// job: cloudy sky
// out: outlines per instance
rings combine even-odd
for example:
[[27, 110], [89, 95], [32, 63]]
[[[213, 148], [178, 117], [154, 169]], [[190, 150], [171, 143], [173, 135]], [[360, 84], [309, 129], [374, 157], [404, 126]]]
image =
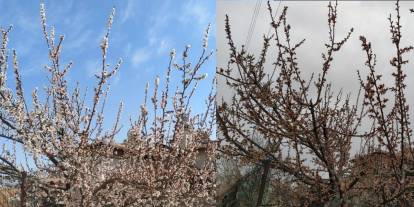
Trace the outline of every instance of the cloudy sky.
[[[95, 82], [94, 75], [99, 69], [101, 53], [99, 45], [104, 33], [107, 20], [113, 6], [117, 9], [111, 34], [108, 58], [110, 64], [114, 65], [119, 58], [125, 60], [120, 71], [111, 83], [111, 91], [107, 106], [107, 120], [115, 116], [118, 104], [122, 100], [125, 104], [125, 109], [122, 117], [123, 129], [119, 137], [120, 140], [124, 138], [128, 127], [130, 115], [134, 119], [138, 113], [139, 106], [143, 100], [143, 92], [146, 82], [154, 80], [156, 75], [163, 75], [167, 67], [170, 49], [175, 48], [180, 55], [186, 44], [191, 44], [192, 55], [197, 55], [201, 50], [203, 34], [209, 23], [213, 24], [209, 45], [211, 49], [215, 50], [215, 1], [191, 0], [182, 1], [164, 0], [142, 1], [127, 0], [121, 1], [112, 0], [104, 1], [97, 0], [83, 1], [68, 0], [62, 1], [44, 0], [47, 12], [48, 26], [55, 26], [57, 35], [65, 34], [62, 56], [64, 62], [74, 61], [74, 66], [69, 76], [70, 83], [80, 82], [82, 88], [91, 87]], [[47, 81], [44, 66], [48, 63], [46, 45], [42, 35], [39, 12], [40, 1], [12, 0], [14, 1], [0, 0], [0, 26], [5, 27], [13, 25], [13, 30], [9, 35], [10, 48], [17, 50], [21, 67], [25, 91], [30, 91], [35, 87], [42, 88]], [[201, 87], [194, 105], [196, 111], [203, 107], [202, 99], [207, 96], [211, 81], [207, 80]], [[213, 77], [215, 70], [215, 57], [202, 69]]]
[[[352, 26], [354, 31], [350, 39], [345, 45], [341, 51], [335, 54], [331, 72], [327, 79], [332, 82], [337, 91], [342, 88], [344, 92], [356, 94], [359, 87], [356, 70], [360, 70], [365, 75], [368, 69], [364, 65], [365, 57], [361, 47], [359, 36], [364, 35], [372, 44], [373, 49], [377, 56], [378, 61], [377, 70], [384, 75], [383, 79], [388, 83], [393, 84], [392, 71], [389, 62], [395, 50], [391, 42], [389, 30], [389, 23], [387, 19], [391, 13], [395, 16], [394, 1], [339, 1], [338, 8], [337, 38], [342, 39]], [[299, 66], [308, 78], [312, 72], [317, 73], [321, 71], [322, 59], [321, 54], [324, 50], [324, 43], [328, 41], [327, 9], [328, 1], [281, 1], [278, 14], [280, 14], [284, 6], [288, 6], [287, 19], [292, 28], [291, 37], [295, 43], [305, 38], [305, 42], [298, 51]], [[257, 1], [247, 1], [217, 0], [217, 7], [217, 61], [218, 67], [225, 67], [228, 59], [228, 47], [224, 31], [224, 15], [229, 14], [234, 42], [239, 46], [246, 43], [246, 38], [254, 9]], [[261, 50], [263, 33], [268, 35], [270, 19], [266, 1], [262, 0], [252, 37], [248, 47], [250, 52], [256, 54]], [[414, 14], [409, 14], [409, 8], [414, 8], [414, 2], [400, 1], [402, 19], [401, 20], [403, 36], [402, 45], [414, 44], [412, 37], [414, 36]], [[413, 107], [414, 101], [414, 91], [414, 53], [410, 53], [404, 57], [411, 61], [405, 69], [408, 75], [407, 81], [407, 97], [409, 102]], [[219, 96], [228, 93], [228, 89], [223, 82], [219, 82], [218, 89]], [[274, 13], [280, 1], [271, 1]], [[270, 51], [269, 57], [275, 57], [275, 51]], [[410, 114], [413, 115], [413, 109]]]
[[[383, 75], [383, 81], [390, 86], [395, 81], [391, 75], [393, 71], [389, 63], [395, 52], [395, 48], [392, 44], [388, 18], [391, 12], [395, 18], [395, 1], [339, 1], [338, 6], [337, 31], [336, 35], [338, 40], [343, 38], [353, 26], [354, 31], [351, 37], [341, 50], [334, 55], [334, 60], [330, 71], [327, 77], [328, 81], [332, 83], [335, 91], [354, 94], [354, 101], [360, 87], [356, 70], [360, 70], [364, 79], [368, 71], [365, 65], [366, 57], [361, 47], [360, 35], [365, 36], [372, 44], [373, 49], [377, 56], [377, 65], [376, 70]], [[305, 38], [305, 42], [297, 51], [298, 62], [304, 76], [309, 78], [312, 73], [319, 73], [323, 62], [321, 54], [325, 49], [324, 44], [329, 40], [327, 19], [328, 11], [328, 1], [281, 1], [279, 7], [279, 1], [275, 0], [271, 2], [274, 14], [277, 10], [279, 16], [284, 6], [288, 6], [287, 21], [291, 26], [291, 38], [295, 44]], [[229, 55], [227, 41], [225, 37], [224, 24], [225, 14], [229, 15], [234, 43], [239, 47], [245, 44], [255, 6], [259, 0], [242, 0], [238, 1], [230, 0], [218, 0], [216, 21], [217, 29], [217, 67], [226, 67]], [[270, 15], [267, 9], [267, 1], [262, 0], [248, 49], [250, 53], [258, 55], [261, 50], [263, 42], [262, 36], [269, 34]], [[409, 9], [414, 7], [414, 1], [401, 1], [402, 46], [414, 45], [414, 24], [414, 14], [410, 14]], [[406, 96], [410, 105], [410, 118], [414, 116], [414, 73], [414, 53], [412, 52], [404, 57], [410, 61], [404, 69], [407, 74], [406, 81], [407, 85]], [[218, 78], [217, 97], [223, 97], [225, 101], [232, 92], [226, 85], [223, 79]], [[277, 51], [270, 49], [267, 59], [273, 61]], [[359, 149], [359, 142], [355, 141], [353, 145], [355, 150]], [[268, 67], [269, 72], [274, 67]], [[271, 44], [275, 45], [273, 40]], [[361, 126], [365, 128], [370, 126]]]

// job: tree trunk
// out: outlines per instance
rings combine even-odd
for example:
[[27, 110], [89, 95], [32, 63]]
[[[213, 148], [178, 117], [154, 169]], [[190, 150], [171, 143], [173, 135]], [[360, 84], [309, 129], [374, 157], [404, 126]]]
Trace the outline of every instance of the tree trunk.
[[21, 178], [20, 193], [20, 206], [22, 207], [26, 207], [27, 191], [27, 182], [26, 177], [27, 179], [27, 173], [23, 171], [21, 174]]
[[258, 194], [257, 205], [255, 206], [259, 207], [262, 203], [263, 198], [265, 190], [266, 183], [267, 179], [270, 169], [270, 160], [266, 160], [263, 162], [264, 170], [263, 168], [263, 173], [261, 179], [261, 181]]

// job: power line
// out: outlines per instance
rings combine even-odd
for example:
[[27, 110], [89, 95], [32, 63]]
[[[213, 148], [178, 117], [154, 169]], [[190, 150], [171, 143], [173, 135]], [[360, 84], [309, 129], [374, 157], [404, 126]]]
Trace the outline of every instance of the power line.
[[[251, 19], [247, 35], [245, 43], [245, 47], [247, 51], [254, 33], [254, 31], [257, 20], [258, 15], [261, 8], [262, 0], [257, 0], [255, 5], [253, 13]], [[276, 17], [282, 2], [282, 0], [279, 0], [279, 2], [274, 15]], [[270, 34], [271, 28], [272, 28], [270, 24], [267, 34], [268, 37]]]
[[246, 50], [248, 49], [251, 39], [253, 35], [253, 33], [255, 26], [256, 22], [261, 6], [262, 0], [257, 0], [256, 3], [251, 19], [249, 28], [245, 43]]
[[259, 4], [259, 0], [257, 0], [255, 4], [253, 12], [251, 17], [249, 26], [245, 42], [244, 46], [245, 45], [246, 47], [249, 41], [250, 35], [251, 37], [251, 32], [253, 24], [253, 22], [256, 16], [258, 4]]

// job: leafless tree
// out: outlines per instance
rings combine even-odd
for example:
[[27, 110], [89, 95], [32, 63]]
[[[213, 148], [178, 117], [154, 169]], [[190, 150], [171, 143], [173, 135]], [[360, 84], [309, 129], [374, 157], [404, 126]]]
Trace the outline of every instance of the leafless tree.
[[[322, 63], [320, 71], [309, 78], [302, 76], [303, 69], [298, 66], [297, 49], [305, 43], [305, 39], [296, 43], [291, 40], [292, 30], [286, 19], [287, 6], [278, 17], [273, 16], [269, 1], [268, 8], [271, 19], [272, 35], [263, 37], [264, 42], [260, 55], [256, 57], [248, 52], [244, 46], [238, 48], [233, 41], [229, 17], [226, 15], [226, 31], [230, 52], [228, 66], [218, 69], [219, 76], [235, 94], [230, 101], [222, 100], [218, 107], [216, 115], [220, 132], [223, 142], [219, 150], [228, 156], [235, 157], [246, 165], [262, 165], [262, 184], [273, 181], [268, 176], [270, 171], [274, 170], [287, 174], [286, 179], [277, 181], [277, 186], [281, 186], [279, 195], [287, 192], [293, 199], [283, 205], [298, 206], [319, 206], [326, 205], [351, 206], [358, 202], [368, 206], [389, 205], [404, 206], [411, 202], [412, 198], [410, 171], [412, 165], [411, 132], [408, 114], [408, 104], [405, 97], [404, 67], [407, 62], [402, 56], [413, 49], [412, 46], [405, 47], [401, 46], [400, 6], [397, 0], [396, 7], [397, 18], [390, 17], [390, 30], [396, 54], [391, 60], [395, 82], [393, 86], [388, 87], [381, 83], [381, 77], [375, 70], [375, 56], [367, 40], [361, 36], [362, 46], [367, 55], [366, 65], [369, 71], [366, 81], [360, 77], [361, 89], [354, 95], [343, 95], [342, 91], [335, 92], [327, 76], [332, 69], [332, 63], [353, 32], [352, 27], [343, 39], [337, 39], [336, 28], [338, 18], [337, 11], [338, 2], [328, 2], [328, 41], [324, 43], [326, 50], [322, 55]], [[265, 185], [259, 188], [257, 207], [262, 204]], [[352, 142], [361, 141], [361, 149], [351, 149]], [[268, 52], [271, 48], [276, 50], [276, 55], [269, 60]], [[393, 103], [388, 107], [388, 96], [394, 97]], [[376, 195], [367, 197], [364, 201], [361, 195]], [[392, 108], [386, 113], [385, 107]], [[363, 152], [354, 156], [357, 151]], [[393, 94], [387, 95], [390, 90]]]

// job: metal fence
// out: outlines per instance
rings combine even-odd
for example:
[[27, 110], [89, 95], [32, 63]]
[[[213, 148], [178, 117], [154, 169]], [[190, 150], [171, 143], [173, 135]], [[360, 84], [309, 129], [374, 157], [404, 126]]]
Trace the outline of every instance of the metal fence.
[[254, 206], [256, 205], [259, 187], [261, 183], [261, 175], [263, 171], [263, 166], [257, 166], [246, 175], [239, 179], [227, 192], [223, 199], [224, 200], [219, 201], [219, 207], [235, 207]]
[[[259, 193], [263, 196], [259, 199], [262, 201], [260, 206], [273, 207], [277, 207], [284, 206], [282, 200], [289, 199], [288, 197], [284, 198], [285, 196], [284, 191], [284, 187], [280, 186], [276, 186], [277, 182], [273, 179], [281, 177], [282, 176], [279, 171], [272, 169], [268, 170], [267, 178], [263, 181], [264, 173], [266, 167], [262, 165], [258, 165], [251, 169], [246, 175], [242, 177], [236, 182], [232, 186], [224, 195], [218, 202], [220, 207], [245, 207], [256, 206], [259, 198]], [[264, 190], [260, 192], [262, 188]]]

